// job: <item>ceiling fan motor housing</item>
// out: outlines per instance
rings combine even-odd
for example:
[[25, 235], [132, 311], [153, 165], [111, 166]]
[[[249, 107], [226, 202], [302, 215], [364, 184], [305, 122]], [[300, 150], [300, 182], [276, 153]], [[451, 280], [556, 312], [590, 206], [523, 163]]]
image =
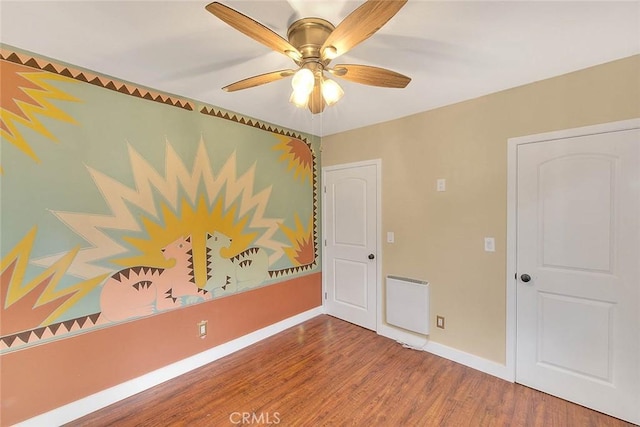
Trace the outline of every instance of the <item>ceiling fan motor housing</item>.
[[328, 64], [330, 60], [321, 61], [322, 56], [320, 50], [326, 40], [335, 28], [333, 24], [321, 18], [304, 18], [292, 23], [288, 30], [287, 35], [290, 44], [298, 49], [302, 55], [302, 59], [296, 61], [300, 66], [309, 61], [320, 62], [324, 65]]

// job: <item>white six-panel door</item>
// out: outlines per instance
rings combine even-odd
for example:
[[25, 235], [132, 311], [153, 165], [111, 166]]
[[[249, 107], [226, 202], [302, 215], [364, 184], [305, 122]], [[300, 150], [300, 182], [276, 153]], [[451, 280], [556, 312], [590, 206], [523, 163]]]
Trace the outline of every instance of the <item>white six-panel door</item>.
[[325, 305], [326, 313], [369, 329], [376, 330], [377, 292], [378, 269], [377, 246], [377, 164], [357, 164], [326, 168], [324, 172], [324, 235], [325, 239], [324, 254], [325, 259], [323, 275], [326, 295]]
[[640, 130], [634, 129], [517, 145], [517, 302], [516, 381], [520, 383], [635, 423], [640, 423], [640, 223]]

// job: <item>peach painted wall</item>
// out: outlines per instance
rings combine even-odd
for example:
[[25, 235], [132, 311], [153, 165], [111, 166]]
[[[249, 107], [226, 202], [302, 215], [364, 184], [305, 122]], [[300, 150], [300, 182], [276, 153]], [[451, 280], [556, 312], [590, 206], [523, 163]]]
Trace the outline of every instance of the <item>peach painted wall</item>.
[[[107, 328], [8, 354], [2, 356], [2, 425], [11, 425], [142, 375], [321, 305], [321, 273], [309, 275], [234, 295]], [[208, 319], [208, 334], [203, 340], [197, 336], [197, 323]]]

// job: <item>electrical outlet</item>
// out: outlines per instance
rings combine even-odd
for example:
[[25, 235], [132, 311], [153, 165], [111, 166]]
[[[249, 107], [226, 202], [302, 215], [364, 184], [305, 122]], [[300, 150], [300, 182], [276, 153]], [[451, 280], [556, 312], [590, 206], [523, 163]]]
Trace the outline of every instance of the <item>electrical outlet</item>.
[[198, 328], [199, 337], [201, 338], [205, 338], [207, 334], [207, 323], [208, 323], [205, 319], [197, 324]]
[[436, 325], [438, 328], [445, 329], [445, 318], [442, 316], [436, 316]]
[[444, 179], [437, 179], [436, 184], [436, 191], [441, 192], [446, 191], [446, 180]]

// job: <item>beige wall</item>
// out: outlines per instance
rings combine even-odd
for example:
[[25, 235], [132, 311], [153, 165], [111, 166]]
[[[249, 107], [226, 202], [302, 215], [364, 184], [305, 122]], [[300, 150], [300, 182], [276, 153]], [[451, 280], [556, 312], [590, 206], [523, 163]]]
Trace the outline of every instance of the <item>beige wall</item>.
[[[628, 58], [396, 120], [322, 138], [322, 165], [326, 166], [376, 158], [382, 159], [382, 232], [395, 231], [395, 244], [382, 243], [383, 277], [392, 274], [427, 280], [431, 283], [431, 318], [434, 326], [436, 314], [446, 316], [446, 330], [432, 328], [431, 340], [500, 363], [505, 363], [506, 221], [507, 139], [513, 137], [640, 117], [640, 55]], [[484, 236], [496, 237], [496, 253], [488, 253], [483, 250]], [[447, 192], [435, 192], [436, 178], [447, 178]]]

